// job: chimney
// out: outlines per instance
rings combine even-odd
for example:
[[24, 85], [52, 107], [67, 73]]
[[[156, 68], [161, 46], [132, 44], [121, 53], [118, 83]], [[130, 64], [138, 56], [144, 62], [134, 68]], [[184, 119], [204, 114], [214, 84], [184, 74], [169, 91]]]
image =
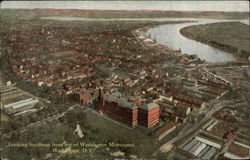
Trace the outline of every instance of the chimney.
[[104, 95], [103, 88], [99, 88], [99, 93], [97, 101], [97, 108], [98, 112], [102, 112], [103, 108], [105, 104]]
[[134, 105], [139, 106], [143, 105], [142, 104], [141, 100], [142, 99], [138, 98], [134, 100]]
[[99, 94], [98, 99], [103, 99], [104, 97], [104, 92], [102, 87], [100, 88], [99, 89]]

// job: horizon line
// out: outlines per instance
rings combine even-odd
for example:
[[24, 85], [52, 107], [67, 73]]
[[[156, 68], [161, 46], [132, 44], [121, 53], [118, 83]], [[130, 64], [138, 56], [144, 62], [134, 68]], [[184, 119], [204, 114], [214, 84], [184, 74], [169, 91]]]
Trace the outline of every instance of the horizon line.
[[126, 11], [131, 12], [136, 11], [141, 12], [139, 11], [144, 12], [245, 12], [250, 13], [250, 11], [216, 11], [206, 10], [202, 11], [196, 10], [191, 11], [189, 10], [155, 10], [139, 9], [134, 10], [118, 9], [87, 9], [71, 8], [0, 8], [2, 10], [6, 9], [17, 10], [71, 10], [88, 11]]

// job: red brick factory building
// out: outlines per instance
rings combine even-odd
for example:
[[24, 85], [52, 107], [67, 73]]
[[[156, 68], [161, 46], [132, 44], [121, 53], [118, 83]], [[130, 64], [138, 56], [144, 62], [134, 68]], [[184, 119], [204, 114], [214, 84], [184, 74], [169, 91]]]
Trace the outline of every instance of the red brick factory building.
[[158, 104], [154, 103], [150, 103], [145, 105], [139, 106], [138, 113], [138, 120], [139, 124], [145, 127], [150, 128], [152, 127], [159, 122], [159, 116], [160, 108]]
[[108, 95], [104, 95], [103, 89], [99, 89], [99, 94], [96, 103], [96, 105], [98, 112], [102, 113], [108, 116], [113, 119], [117, 120], [132, 127], [135, 127], [138, 123], [143, 126], [148, 128], [152, 127], [159, 122], [159, 115], [160, 107], [156, 103], [152, 103], [144, 105], [140, 105], [142, 104], [137, 100], [130, 100], [124, 97], [122, 97], [121, 93], [117, 92]]

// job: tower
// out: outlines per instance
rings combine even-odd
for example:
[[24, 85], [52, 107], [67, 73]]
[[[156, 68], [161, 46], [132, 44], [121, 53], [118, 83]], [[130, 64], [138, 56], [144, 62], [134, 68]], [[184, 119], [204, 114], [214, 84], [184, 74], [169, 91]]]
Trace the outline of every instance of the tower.
[[98, 112], [102, 112], [104, 105], [105, 105], [104, 96], [103, 88], [99, 88], [99, 92], [98, 90], [99, 94], [97, 100], [97, 105], [96, 103], [97, 107]]

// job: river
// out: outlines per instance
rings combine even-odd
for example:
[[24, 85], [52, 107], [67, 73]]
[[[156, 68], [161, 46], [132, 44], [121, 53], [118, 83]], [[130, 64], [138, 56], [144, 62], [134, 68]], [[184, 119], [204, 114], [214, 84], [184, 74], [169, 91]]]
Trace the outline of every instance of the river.
[[160, 25], [156, 27], [152, 28], [148, 30], [147, 34], [151, 36], [152, 39], [155, 39], [157, 43], [164, 45], [169, 48], [177, 50], [181, 49], [182, 53], [196, 55], [201, 59], [210, 62], [223, 62], [234, 61], [235, 57], [230, 53], [221, 50], [210, 46], [185, 37], [181, 35], [179, 31], [183, 28], [188, 26], [204, 24], [220, 22], [224, 22], [239, 21], [245, 24], [249, 25], [249, 20], [246, 19], [242, 20], [235, 20], [215, 19], [193, 18], [125, 18], [103, 19], [86, 18], [74, 17], [42, 17], [41, 19], [53, 20], [66, 21], [87, 21], [85, 22], [94, 21], [156, 21], [160, 22], [169, 21], [186, 21], [190, 20], [195, 22], [175, 24]]
[[[168, 47], [169, 48], [177, 50], [177, 49], [181, 49], [182, 53], [191, 54], [197, 55], [199, 58], [208, 62], [223, 62], [234, 61], [235, 57], [230, 53], [224, 51], [210, 46], [206, 44], [187, 38], [182, 35], [181, 36], [180, 29], [181, 29], [188, 26], [204, 24], [212, 23], [221, 22], [240, 21], [239, 20], [226, 20], [206, 19], [191, 19], [196, 21], [197, 22], [189, 23], [165, 25], [158, 26], [154, 28], [149, 29], [147, 33], [151, 35], [151, 38], [156, 40], [157, 43], [162, 44]], [[247, 21], [243, 20], [245, 21], [241, 21], [243, 23], [248, 24]]]

